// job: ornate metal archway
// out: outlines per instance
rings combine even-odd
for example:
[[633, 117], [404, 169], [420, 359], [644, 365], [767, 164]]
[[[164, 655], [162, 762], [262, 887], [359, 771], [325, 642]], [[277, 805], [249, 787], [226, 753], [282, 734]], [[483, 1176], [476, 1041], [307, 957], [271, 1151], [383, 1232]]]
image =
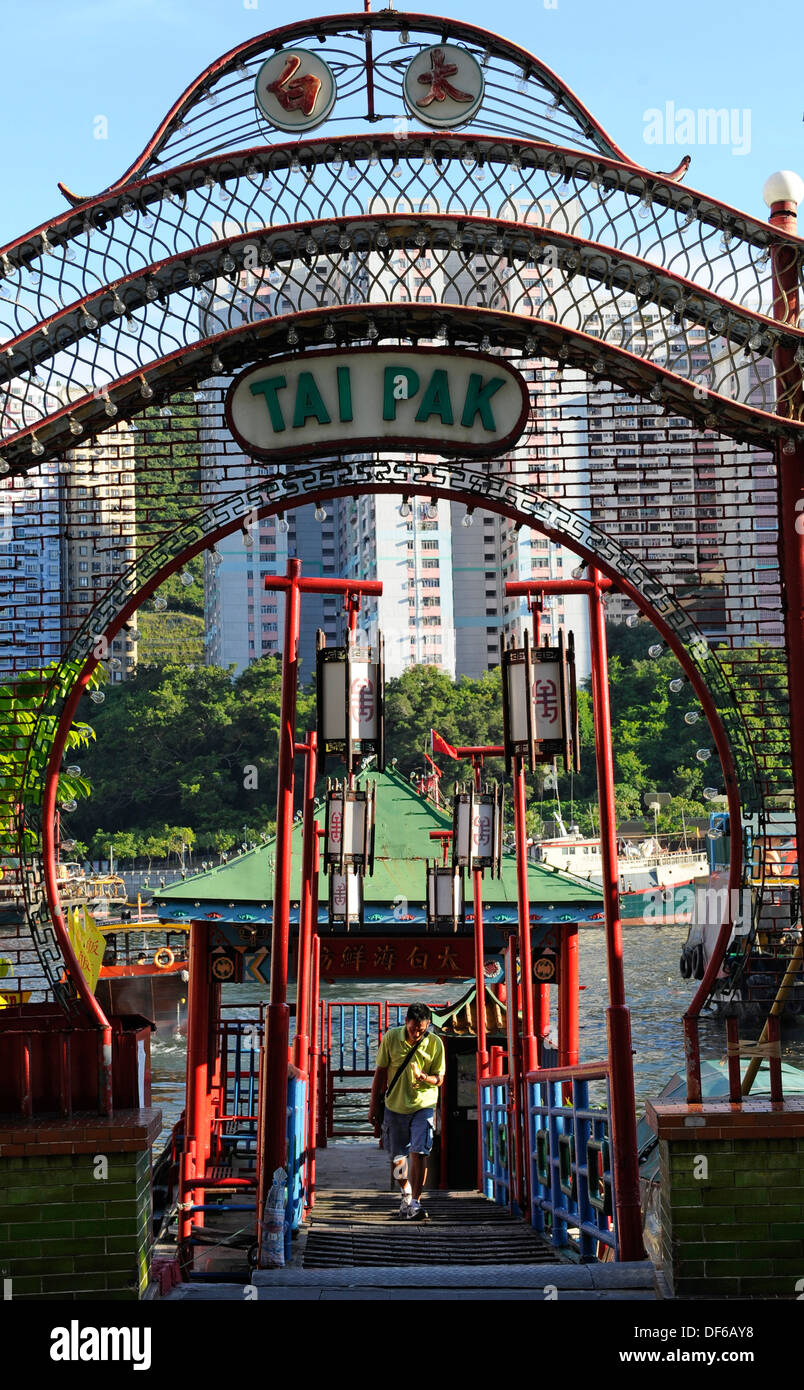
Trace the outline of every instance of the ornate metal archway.
[[[181, 97], [130, 169], [112, 187], [89, 199], [66, 193], [69, 209], [1, 249], [0, 463], [12, 534], [23, 539], [32, 495], [55, 536], [70, 534], [82, 498], [117, 488], [120, 496], [90, 603], [72, 605], [48, 697], [26, 719], [27, 764], [14, 791], [31, 935], [19, 938], [16, 967], [69, 1006], [79, 989], [64, 932], [51, 868], [26, 848], [23, 825], [41, 823], [41, 773], [58, 725], [74, 707], [98, 637], [113, 635], [174, 567], [250, 516], [352, 490], [428, 491], [484, 505], [567, 543], [633, 592], [643, 610], [661, 620], [700, 678], [729, 737], [742, 806], [756, 812], [787, 779], [785, 709], [768, 701], [757, 643], [773, 647], [784, 674], [775, 538], [776, 456], [796, 454], [804, 427], [800, 386], [804, 339], [793, 291], [801, 279], [802, 241], [683, 186], [679, 174], [656, 174], [628, 159], [560, 80], [526, 51], [465, 23], [383, 11], [292, 24], [241, 45], [209, 67]], [[218, 443], [213, 479], [189, 486], [177, 463], [221, 422], [223, 380], [254, 358], [314, 348], [424, 341], [508, 354], [532, 380], [533, 429], [505, 459], [482, 465], [393, 455], [271, 468], [244, 459], [232, 441]], [[331, 74], [333, 103], [314, 135], [304, 128], [304, 94], [288, 102], [296, 139], [278, 141], [254, 88], [272, 54], [280, 55], [268, 76], [287, 94], [282, 64], [297, 49]], [[636, 487], [674, 495], [672, 460], [687, 455], [712, 499], [693, 508], [697, 543], [681, 515], [657, 528], [654, 548], [642, 544], [642, 517], [630, 521]], [[429, 92], [456, 50], [480, 83], [443, 129], [412, 83]], [[168, 527], [148, 506], [153, 473], [166, 467], [186, 491], [186, 524]], [[90, 448], [110, 428], [144, 416], [161, 432], [146, 454], [121, 432]], [[202, 397], [195, 420], [170, 414], [169, 400], [190, 388]], [[121, 537], [136, 524], [137, 558], [123, 568]], [[708, 607], [717, 610], [717, 652], [702, 630]], [[753, 748], [747, 724], [763, 720], [767, 742]], [[780, 277], [789, 291], [780, 310]]]

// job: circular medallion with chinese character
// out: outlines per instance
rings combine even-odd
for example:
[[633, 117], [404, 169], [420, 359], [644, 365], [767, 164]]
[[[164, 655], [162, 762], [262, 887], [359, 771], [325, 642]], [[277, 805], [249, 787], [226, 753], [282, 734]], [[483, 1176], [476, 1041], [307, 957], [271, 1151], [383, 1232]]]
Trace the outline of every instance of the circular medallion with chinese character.
[[405, 101], [412, 114], [424, 123], [438, 128], [453, 129], [465, 124], [476, 114], [484, 98], [484, 78], [480, 65], [469, 52], [457, 46], [442, 44], [421, 50], [411, 61], [405, 73], [403, 87]]
[[541, 956], [536, 958], [533, 964], [533, 973], [536, 979], [543, 982], [551, 981], [555, 976], [555, 958], [551, 956]]
[[234, 975], [234, 965], [231, 959], [225, 956], [216, 957], [212, 962], [212, 974], [214, 979], [218, 981], [228, 981]]
[[336, 97], [336, 83], [334, 75], [328, 64], [316, 54], [300, 48], [279, 51], [266, 60], [259, 70], [255, 86], [255, 97], [259, 109], [271, 124], [280, 130], [291, 133], [300, 133], [313, 129], [325, 120], [333, 108]]

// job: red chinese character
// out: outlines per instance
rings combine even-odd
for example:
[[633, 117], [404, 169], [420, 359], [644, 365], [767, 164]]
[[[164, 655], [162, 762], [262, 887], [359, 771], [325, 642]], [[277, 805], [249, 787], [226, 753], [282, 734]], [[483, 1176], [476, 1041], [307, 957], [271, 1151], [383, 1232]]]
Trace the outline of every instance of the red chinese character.
[[333, 888], [333, 902], [336, 907], [340, 908], [344, 906], [347, 898], [346, 889], [346, 883], [344, 879], [336, 879]]
[[383, 943], [375, 948], [374, 961], [373, 960], [374, 967], [384, 969], [390, 972], [394, 968], [396, 952], [394, 947], [387, 943]]
[[363, 945], [354, 946], [350, 945], [344, 948], [342, 956], [342, 963], [344, 967], [353, 967], [356, 974], [360, 972], [361, 965], [363, 961], [365, 950]]
[[299, 110], [307, 117], [313, 114], [322, 85], [321, 79], [309, 73], [298, 77], [293, 77], [300, 65], [301, 59], [297, 54], [289, 54], [281, 76], [272, 83], [266, 85], [267, 91], [274, 94], [278, 102], [287, 113]]
[[534, 699], [537, 709], [537, 713], [544, 722], [552, 724], [558, 720], [558, 694], [555, 681], [551, 679], [538, 679], [534, 681], [533, 690]]
[[490, 843], [491, 835], [491, 818], [487, 815], [477, 810], [474, 819], [473, 832], [473, 844], [478, 848]]
[[374, 685], [367, 677], [358, 677], [353, 680], [351, 688], [351, 715], [359, 723], [369, 721], [373, 719], [375, 707], [374, 696]]
[[332, 842], [336, 844], [340, 842], [342, 830], [342, 812], [339, 810], [333, 810], [330, 817], [330, 832], [329, 837]]
[[416, 103], [423, 108], [435, 102], [441, 103], [448, 97], [457, 102], [465, 103], [475, 100], [472, 95], [461, 91], [447, 80], [458, 72], [458, 66], [447, 61], [442, 49], [434, 49], [431, 54], [431, 72], [421, 74], [418, 78], [418, 82], [431, 88], [430, 92]]

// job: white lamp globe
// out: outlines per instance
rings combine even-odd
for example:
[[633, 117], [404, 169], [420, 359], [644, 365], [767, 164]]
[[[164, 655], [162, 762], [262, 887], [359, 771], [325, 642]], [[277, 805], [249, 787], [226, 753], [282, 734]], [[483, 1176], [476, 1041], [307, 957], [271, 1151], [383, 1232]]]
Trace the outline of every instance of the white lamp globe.
[[786, 170], [773, 173], [764, 183], [762, 193], [766, 206], [771, 207], [775, 204], [784, 202], [799, 205], [804, 198], [804, 180], [793, 171]]

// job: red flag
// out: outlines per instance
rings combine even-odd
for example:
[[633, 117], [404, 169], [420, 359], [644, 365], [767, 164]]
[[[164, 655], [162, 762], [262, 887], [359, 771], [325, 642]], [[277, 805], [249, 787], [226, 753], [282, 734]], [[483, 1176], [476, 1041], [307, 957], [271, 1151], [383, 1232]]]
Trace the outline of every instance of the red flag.
[[432, 751], [442, 753], [456, 760], [459, 760], [457, 752], [455, 748], [444, 740], [435, 730], [431, 729], [431, 743]]

